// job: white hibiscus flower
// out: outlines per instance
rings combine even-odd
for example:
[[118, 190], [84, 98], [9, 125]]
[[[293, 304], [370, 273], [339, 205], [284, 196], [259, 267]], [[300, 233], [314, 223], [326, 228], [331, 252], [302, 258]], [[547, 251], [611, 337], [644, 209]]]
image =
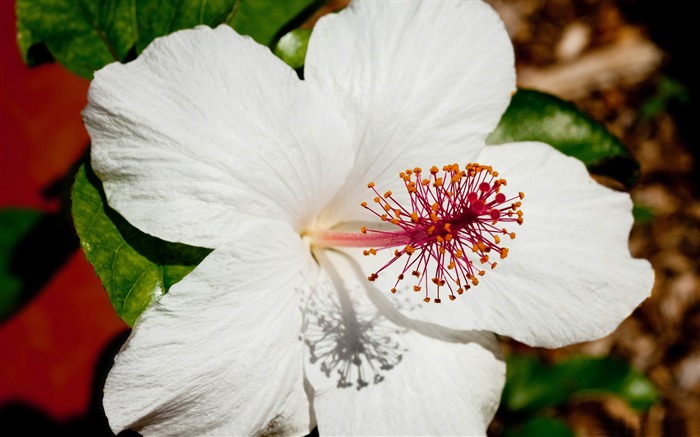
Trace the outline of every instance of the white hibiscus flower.
[[[225, 26], [182, 31], [157, 40], [133, 63], [109, 65], [94, 75], [84, 116], [92, 141], [92, 164], [103, 183], [109, 204], [141, 230], [162, 239], [215, 249], [200, 265], [141, 316], [117, 359], [105, 385], [104, 407], [114, 432], [130, 427], [146, 435], [203, 435], [306, 434], [317, 424], [321, 435], [483, 435], [497, 408], [504, 381], [504, 366], [493, 331], [536, 346], [557, 346], [596, 338], [611, 332], [649, 293], [653, 279], [648, 262], [630, 258], [626, 243], [632, 220], [630, 197], [593, 183], [583, 165], [544, 144], [528, 143], [484, 147], [485, 138], [497, 124], [516, 87], [512, 47], [498, 16], [482, 2], [358, 3], [318, 21], [309, 44], [303, 81], [265, 48]], [[432, 204], [415, 205], [397, 174], [404, 169], [479, 161], [483, 170], [440, 191], [436, 172], [421, 195], [433, 200], [442, 218], [455, 219], [452, 231], [441, 222], [440, 237], [453, 243], [418, 240], [414, 231], [430, 219]], [[374, 205], [375, 210], [390, 201], [387, 222], [398, 216], [406, 228], [380, 233], [386, 224], [359, 205], [375, 195], [366, 188], [369, 181], [394, 194]], [[400, 258], [389, 265], [393, 249], [364, 257], [358, 244], [380, 248], [392, 239]], [[477, 282], [488, 251], [509, 257]], [[519, 228], [508, 215], [522, 190], [525, 224]], [[490, 225], [500, 222], [518, 229], [514, 241]], [[421, 299], [437, 299], [438, 288], [455, 300], [426, 305]], [[395, 278], [419, 268], [417, 282]], [[367, 233], [343, 233], [367, 226]], [[502, 196], [500, 178], [509, 180]]]

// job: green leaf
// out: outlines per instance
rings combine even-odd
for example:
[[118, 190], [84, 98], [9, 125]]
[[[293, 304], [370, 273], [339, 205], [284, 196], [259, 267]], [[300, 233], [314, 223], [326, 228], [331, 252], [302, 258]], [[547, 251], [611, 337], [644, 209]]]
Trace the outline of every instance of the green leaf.
[[32, 229], [44, 215], [42, 212], [30, 209], [8, 208], [0, 210], [0, 320], [3, 320], [21, 306], [22, 301], [23, 279], [13, 271], [13, 254], [18, 244]]
[[18, 20], [17, 25], [17, 42], [22, 60], [27, 65], [31, 67], [54, 61], [53, 57], [46, 47], [26, 26], [24, 22]]
[[249, 35], [262, 44], [270, 46], [283, 34], [319, 8], [327, 0], [183, 0], [168, 2], [152, 0], [17, 0], [16, 7], [17, 15], [18, 43], [23, 60], [30, 66], [55, 59], [71, 71], [85, 78], [92, 78], [93, 72], [114, 61], [124, 62], [134, 58], [154, 39], [181, 29], [191, 28], [203, 24], [212, 27], [225, 23], [231, 25], [240, 33]]
[[554, 370], [557, 374], [559, 379], [576, 389], [575, 394], [577, 396], [595, 393], [613, 394], [625, 400], [633, 408], [640, 410], [645, 410], [652, 406], [659, 398], [658, 392], [654, 385], [640, 372], [630, 366], [627, 362], [608, 357], [600, 358], [577, 357], [555, 366]]
[[558, 419], [552, 418], [537, 417], [529, 420], [519, 426], [506, 428], [504, 432], [506, 437], [575, 437], [574, 431], [563, 421]]
[[30, 60], [29, 50], [40, 43], [45, 45], [56, 60], [80, 76], [91, 78], [94, 71], [111, 62], [125, 59], [129, 51], [136, 43], [136, 33], [133, 25], [132, 8], [133, 2], [129, 0], [17, 0], [16, 6], [20, 47], [23, 59]]
[[220, 24], [232, 22], [239, 0], [181, 0], [177, 2], [149, 1], [139, 0], [138, 7], [135, 11], [138, 34], [136, 51], [140, 54], [150, 42], [157, 37], [171, 33], [177, 30], [191, 28], [202, 24], [214, 27]]
[[654, 211], [650, 208], [644, 205], [634, 204], [632, 212], [634, 218], [635, 224], [642, 225], [650, 223], [655, 219], [656, 215]]
[[498, 144], [521, 141], [540, 141], [551, 145], [566, 154], [577, 158], [584, 162], [591, 172], [611, 177], [629, 187], [635, 183], [639, 175], [639, 166], [623, 144], [603, 126], [578, 110], [573, 104], [551, 95], [531, 90], [521, 89], [513, 97], [510, 105], [503, 116], [498, 126], [487, 139], [487, 144]]
[[179, 281], [206, 257], [211, 250], [167, 242], [140, 232], [107, 205], [101, 183], [88, 165], [84, 165], [78, 170], [72, 192], [72, 212], [76, 229], [84, 252], [101, 280], [118, 315], [131, 327], [136, 319], [153, 301], [158, 299], [175, 283]]
[[507, 358], [507, 378], [502, 397], [502, 403], [509, 411], [535, 411], [551, 405], [559, 404], [565, 401], [569, 395], [571, 388], [550, 379], [552, 372], [550, 368], [542, 363], [536, 355], [513, 355]]
[[657, 401], [659, 396], [655, 386], [641, 373], [633, 368], [626, 362], [608, 357], [602, 358], [578, 357], [553, 365], [547, 365], [534, 355], [513, 355], [507, 359], [507, 380], [503, 395], [503, 403], [508, 410], [520, 412], [533, 412], [548, 407], [558, 406], [577, 396], [596, 394], [605, 394], [618, 396], [628, 402], [631, 407], [641, 410], [647, 409]]
[[297, 69], [303, 67], [309, 40], [311, 33], [311, 29], [296, 29], [284, 35], [278, 42], [275, 48], [274, 53], [292, 68]]
[[249, 35], [259, 43], [268, 46], [273, 46], [277, 39], [284, 34], [284, 27], [293, 21], [297, 21], [299, 26], [301, 20], [294, 20], [297, 16], [306, 17], [328, 0], [241, 0], [230, 26], [242, 34]]
[[682, 104], [689, 104], [691, 100], [689, 90], [680, 82], [668, 77], [662, 77], [659, 83], [655, 94], [642, 105], [640, 112], [643, 118], [650, 119], [666, 111], [669, 106], [675, 102]]

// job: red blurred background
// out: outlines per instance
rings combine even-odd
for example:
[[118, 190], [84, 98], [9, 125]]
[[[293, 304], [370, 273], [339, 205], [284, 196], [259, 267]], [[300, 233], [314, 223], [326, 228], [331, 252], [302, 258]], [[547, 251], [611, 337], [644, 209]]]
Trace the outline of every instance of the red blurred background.
[[[77, 420], [88, 413], [98, 359], [115, 337], [126, 329], [126, 325], [117, 318], [99, 281], [81, 251], [70, 249], [68, 257], [57, 261], [58, 267], [35, 297], [0, 325], [0, 407], [31, 413], [49, 423], [59, 424]], [[62, 179], [84, 152], [89, 139], [81, 121], [80, 112], [85, 105], [89, 81], [78, 77], [56, 64], [47, 64], [30, 70], [22, 63], [16, 41], [14, 2], [4, 0], [0, 5], [0, 46], [2, 53], [0, 84], [0, 207], [21, 207], [56, 213], [60, 206], [60, 198], [46, 193], [47, 189]], [[55, 239], [33, 248], [39, 255], [57, 250], [51, 243], [74, 239], [73, 235], [57, 235]]]

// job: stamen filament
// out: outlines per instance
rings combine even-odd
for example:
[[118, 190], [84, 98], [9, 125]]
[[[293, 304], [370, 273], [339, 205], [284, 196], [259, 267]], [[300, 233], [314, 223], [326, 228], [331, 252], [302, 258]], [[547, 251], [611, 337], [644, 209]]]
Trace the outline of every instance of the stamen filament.
[[312, 245], [319, 247], [363, 247], [367, 248], [372, 247], [379, 249], [401, 246], [406, 245], [406, 234], [402, 231], [388, 231], [368, 230], [364, 233], [327, 230], [317, 231], [306, 231], [303, 235], [308, 238]]
[[326, 247], [363, 247], [365, 256], [375, 256], [380, 251], [395, 247], [394, 256], [380, 268], [368, 276], [368, 280], [374, 281], [400, 258], [405, 257], [401, 271], [390, 291], [395, 294], [399, 282], [410, 273], [416, 280], [413, 290], [417, 292], [424, 291], [424, 302], [430, 302], [431, 288], [436, 292], [432, 302], [441, 303], [441, 288], [446, 287], [450, 301], [479, 283], [479, 278], [497, 266], [495, 259], [506, 259], [510, 249], [501, 245], [503, 235], [515, 239], [515, 233], [508, 230], [502, 224], [523, 223], [523, 212], [519, 209], [525, 194], [521, 192], [511, 198], [500, 192], [508, 182], [489, 166], [471, 163], [461, 169], [458, 164], [445, 165], [441, 176], [437, 167], [431, 167], [429, 177], [423, 179], [421, 168], [408, 169], [400, 173], [410, 200], [410, 206], [402, 205], [391, 191], [380, 192], [371, 181], [367, 186], [373, 193], [374, 208], [364, 202], [360, 205], [385, 223], [395, 226], [394, 230], [361, 229], [359, 233], [325, 230], [304, 233], [312, 245]]

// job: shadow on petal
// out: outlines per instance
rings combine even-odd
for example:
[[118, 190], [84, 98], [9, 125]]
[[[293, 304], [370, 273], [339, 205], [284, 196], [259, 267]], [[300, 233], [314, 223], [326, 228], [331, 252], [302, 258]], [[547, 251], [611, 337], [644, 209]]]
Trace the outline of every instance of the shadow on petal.
[[386, 374], [400, 364], [407, 350], [402, 344], [401, 337], [408, 331], [386, 318], [368, 298], [362, 287], [356, 287], [349, 283], [347, 275], [341, 276], [335, 264], [330, 262], [324, 254], [316, 254], [324, 270], [316, 291], [309, 300], [305, 312], [305, 325], [304, 341], [308, 348], [308, 358], [310, 363], [317, 366], [327, 378], [337, 378], [337, 387], [361, 390], [371, 384], [378, 384], [384, 381]]

